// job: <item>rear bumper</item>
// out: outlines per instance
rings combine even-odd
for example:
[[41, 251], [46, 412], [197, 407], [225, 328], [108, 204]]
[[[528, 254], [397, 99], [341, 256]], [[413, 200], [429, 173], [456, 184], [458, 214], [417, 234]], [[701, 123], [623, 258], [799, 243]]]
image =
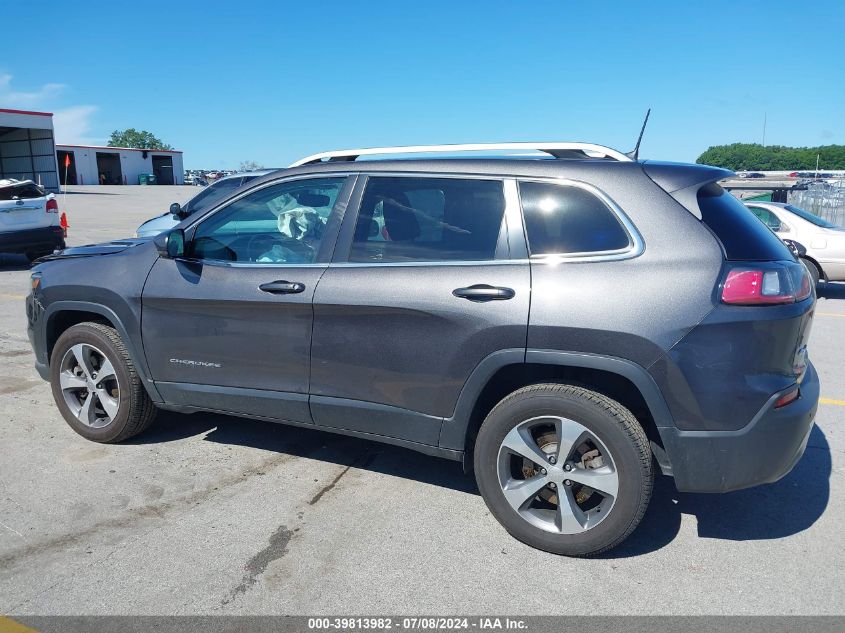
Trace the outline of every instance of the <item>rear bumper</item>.
[[727, 492], [776, 481], [789, 473], [802, 456], [812, 429], [819, 398], [819, 378], [813, 366], [809, 364], [800, 386], [800, 399], [780, 409], [774, 409], [775, 402], [782, 392], [773, 395], [747, 426], [735, 431], [688, 431], [664, 428], [660, 430], [677, 489], [684, 492]]
[[64, 248], [64, 235], [61, 226], [50, 226], [33, 229], [4, 232], [0, 232], [0, 252], [7, 253], [16, 253], [33, 252], [37, 253], [50, 252], [58, 248]]

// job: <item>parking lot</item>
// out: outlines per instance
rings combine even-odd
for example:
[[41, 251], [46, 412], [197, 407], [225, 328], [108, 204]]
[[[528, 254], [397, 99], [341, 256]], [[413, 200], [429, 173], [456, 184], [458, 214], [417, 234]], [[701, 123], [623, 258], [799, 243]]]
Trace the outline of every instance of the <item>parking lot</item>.
[[[29, 274], [25, 258], [0, 258], [0, 613], [10, 614], [689, 614], [842, 614], [845, 589], [845, 454], [845, 379], [841, 371], [845, 349], [845, 284], [830, 284], [820, 292], [809, 350], [821, 378], [823, 399], [805, 456], [791, 474], [776, 484], [726, 495], [677, 494], [669, 480], [659, 476], [649, 511], [637, 531], [622, 546], [594, 560], [567, 559], [536, 551], [511, 538], [494, 519], [459, 464], [384, 445], [316, 431], [216, 415], [162, 413], [151, 431], [123, 445], [97, 445], [74, 434], [55, 408], [48, 385], [37, 376], [25, 328], [24, 300]], [[102, 187], [73, 187], [59, 206], [68, 213], [71, 246], [127, 236], [143, 221], [198, 192], [190, 187]]]

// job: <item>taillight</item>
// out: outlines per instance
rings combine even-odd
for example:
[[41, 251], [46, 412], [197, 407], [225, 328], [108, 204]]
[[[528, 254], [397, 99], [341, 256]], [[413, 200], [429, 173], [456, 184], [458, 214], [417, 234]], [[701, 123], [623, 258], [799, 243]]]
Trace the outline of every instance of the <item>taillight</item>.
[[793, 402], [799, 398], [800, 394], [800, 390], [798, 386], [791, 389], [787, 392], [778, 398], [775, 404], [774, 408], [780, 408], [785, 406]]
[[59, 208], [56, 199], [52, 198], [47, 200], [46, 205], [46, 213], [59, 213]]
[[812, 289], [808, 272], [802, 264], [789, 267], [774, 264], [767, 267], [737, 266], [728, 270], [722, 287], [721, 298], [723, 303], [737, 305], [767, 305], [792, 303], [803, 300], [810, 296]]

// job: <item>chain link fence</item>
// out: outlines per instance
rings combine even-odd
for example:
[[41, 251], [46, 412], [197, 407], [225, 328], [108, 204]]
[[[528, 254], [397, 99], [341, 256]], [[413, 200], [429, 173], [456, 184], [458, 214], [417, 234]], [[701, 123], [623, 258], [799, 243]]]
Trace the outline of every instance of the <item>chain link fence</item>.
[[838, 226], [845, 226], [845, 181], [839, 181], [833, 184], [827, 183], [816, 183], [809, 185], [806, 190], [790, 191], [788, 195], [788, 203], [812, 213]]

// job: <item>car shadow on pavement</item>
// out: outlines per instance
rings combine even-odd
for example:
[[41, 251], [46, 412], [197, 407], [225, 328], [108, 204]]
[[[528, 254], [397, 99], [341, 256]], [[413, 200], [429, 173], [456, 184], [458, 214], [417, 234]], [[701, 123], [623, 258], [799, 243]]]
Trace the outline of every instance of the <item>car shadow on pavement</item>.
[[27, 258], [23, 255], [3, 254], [5, 255], [0, 255], [0, 272], [27, 270], [31, 268], [31, 264]]
[[231, 416], [200, 413], [185, 415], [162, 411], [153, 427], [140, 436], [132, 439], [126, 443], [149, 444], [169, 442], [206, 433], [204, 440], [229, 445], [237, 445], [282, 453], [371, 471], [417, 481], [471, 494], [479, 494], [473, 477], [464, 474], [461, 463], [427, 455], [405, 448], [319, 430]]
[[845, 283], [837, 283], [827, 282], [818, 286], [817, 293], [818, 297], [829, 299], [845, 299]]
[[106, 195], [108, 196], [123, 195], [119, 193], [109, 192], [83, 191], [66, 191], [68, 192], [63, 192], [58, 196], [71, 195], [84, 195], [88, 196], [93, 195]]
[[680, 529], [682, 515], [695, 515], [699, 537], [735, 541], [779, 539], [806, 530], [821, 517], [829, 501], [832, 461], [829, 446], [824, 434], [819, 427], [814, 426], [804, 456], [787, 476], [775, 483], [724, 494], [697, 494], [677, 492], [671, 479], [663, 476], [657, 477], [651, 503], [641, 524], [633, 534], [618, 547], [604, 554], [602, 558], [623, 558], [641, 555], [661, 548], [673, 541]]
[[[824, 512], [830, 496], [829, 478], [833, 469], [829, 446], [824, 434], [818, 427], [813, 427], [805, 454], [791, 473], [776, 483], [725, 494], [678, 493], [671, 478], [657, 475], [650, 505], [642, 522], [632, 535], [618, 547], [600, 556], [609, 559], [635, 557], [661, 549], [672, 542], [680, 531], [682, 514], [696, 516], [698, 537], [736, 541], [777, 539], [793, 535], [809, 528]], [[477, 495], [478, 490], [473, 477], [464, 473], [460, 463], [425, 455], [412, 450], [318, 430], [222, 415], [200, 413], [191, 415], [161, 412], [157, 422], [149, 431], [127, 443], [150, 444], [174, 441], [206, 433], [204, 440], [225, 444], [250, 447], [367, 470]]]

